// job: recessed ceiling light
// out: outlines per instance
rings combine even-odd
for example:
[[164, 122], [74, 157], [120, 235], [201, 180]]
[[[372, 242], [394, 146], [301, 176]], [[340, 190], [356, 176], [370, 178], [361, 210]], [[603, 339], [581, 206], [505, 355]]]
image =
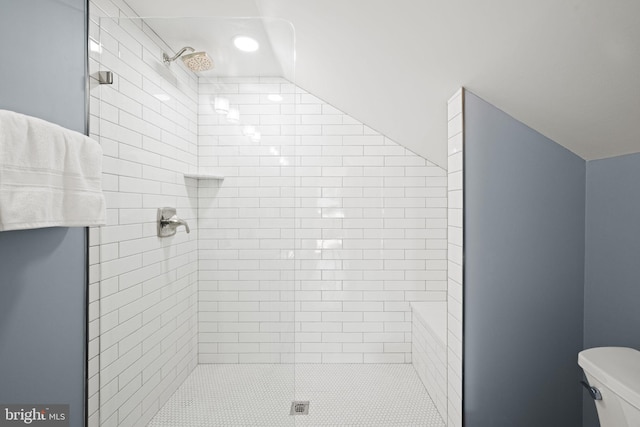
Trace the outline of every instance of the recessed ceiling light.
[[259, 43], [254, 39], [250, 37], [246, 36], [236, 36], [233, 40], [235, 46], [240, 50], [246, 52], [253, 52], [259, 49]]
[[268, 98], [269, 101], [276, 102], [281, 102], [283, 99], [282, 95], [278, 94], [269, 94], [267, 98]]

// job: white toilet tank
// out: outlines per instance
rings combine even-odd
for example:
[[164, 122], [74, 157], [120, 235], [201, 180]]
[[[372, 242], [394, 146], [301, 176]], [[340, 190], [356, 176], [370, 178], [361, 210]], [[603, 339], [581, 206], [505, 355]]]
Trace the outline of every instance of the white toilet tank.
[[594, 401], [596, 405], [601, 427], [635, 427], [640, 426], [640, 352], [634, 349], [621, 347], [600, 347], [581, 351], [578, 356], [578, 363], [584, 371], [589, 384], [599, 390], [602, 398]]

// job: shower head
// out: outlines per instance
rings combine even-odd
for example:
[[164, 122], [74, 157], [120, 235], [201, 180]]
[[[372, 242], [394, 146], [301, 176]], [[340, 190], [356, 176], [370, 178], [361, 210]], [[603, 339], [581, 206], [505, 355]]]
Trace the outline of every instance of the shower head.
[[213, 62], [206, 52], [203, 51], [199, 52], [195, 52], [182, 56], [181, 58], [187, 67], [195, 72], [210, 70], [209, 69], [213, 68]]
[[193, 53], [186, 54], [181, 58], [188, 68], [195, 72], [204, 71], [213, 68], [213, 62], [206, 52], [202, 51], [196, 53], [194, 48], [186, 46], [179, 51], [172, 57], [170, 57], [165, 53], [163, 53], [163, 62], [167, 65], [183, 55], [185, 51], [189, 51]]

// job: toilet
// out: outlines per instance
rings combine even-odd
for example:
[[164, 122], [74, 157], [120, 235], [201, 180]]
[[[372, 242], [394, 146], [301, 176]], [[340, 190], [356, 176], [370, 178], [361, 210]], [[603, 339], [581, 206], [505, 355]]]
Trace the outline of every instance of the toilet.
[[640, 426], [640, 352], [634, 349], [622, 347], [601, 347], [582, 350], [578, 356], [578, 364], [584, 370], [588, 383], [582, 382], [594, 399], [597, 410], [601, 427], [625, 427]]

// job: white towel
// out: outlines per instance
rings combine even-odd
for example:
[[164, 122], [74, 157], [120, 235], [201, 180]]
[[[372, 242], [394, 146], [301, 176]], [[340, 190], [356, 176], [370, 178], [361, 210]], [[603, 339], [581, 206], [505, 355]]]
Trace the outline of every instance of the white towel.
[[101, 188], [102, 150], [98, 143], [84, 135], [40, 119], [0, 109], [0, 231], [59, 226], [70, 227], [105, 225], [105, 201]]

